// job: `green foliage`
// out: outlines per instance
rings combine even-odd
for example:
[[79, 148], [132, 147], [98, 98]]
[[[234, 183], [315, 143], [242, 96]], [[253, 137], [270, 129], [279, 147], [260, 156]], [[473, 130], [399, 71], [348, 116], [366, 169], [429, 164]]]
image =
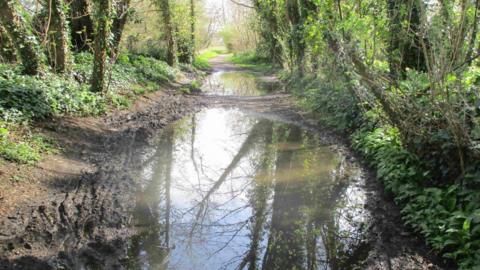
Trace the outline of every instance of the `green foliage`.
[[397, 204], [403, 207], [401, 212], [406, 223], [416, 231], [425, 236], [427, 243], [437, 251], [442, 252], [444, 257], [455, 260], [463, 270], [479, 266], [480, 258], [479, 252], [480, 248], [480, 194], [478, 190], [454, 184], [441, 187], [426, 187], [422, 184], [431, 177], [430, 172], [423, 169], [421, 161], [403, 148], [400, 142], [398, 129], [388, 127], [381, 127], [371, 131], [363, 129], [356, 132], [353, 136], [353, 144], [356, 149], [362, 152], [369, 164], [377, 170], [377, 177], [394, 196]]
[[32, 121], [56, 116], [69, 115], [82, 116], [103, 114], [111, 108], [124, 109], [129, 108], [137, 95], [142, 95], [159, 89], [158, 84], [175, 80], [178, 71], [168, 66], [165, 62], [152, 58], [134, 55], [120, 54], [117, 63], [109, 70], [109, 91], [105, 93], [92, 93], [89, 89], [90, 74], [92, 69], [93, 57], [90, 53], [80, 53], [75, 55], [75, 64], [73, 68], [73, 78], [47, 73], [41, 76], [34, 76], [24, 75], [14, 66], [0, 63], [0, 105], [1, 129], [0, 156], [11, 161], [30, 164], [38, 161], [43, 153], [50, 149], [49, 144], [41, 137], [32, 135], [28, 127]]
[[3, 114], [7, 111], [19, 112], [24, 120], [45, 118], [55, 115], [69, 114], [74, 115], [88, 115], [92, 114], [97, 115], [105, 112], [105, 106], [103, 98], [98, 94], [91, 93], [86, 85], [81, 85], [74, 81], [57, 75], [48, 73], [43, 77], [23, 75], [19, 73], [10, 66], [1, 64], [0, 69], [0, 106]]
[[193, 64], [194, 67], [200, 69], [210, 69], [211, 67], [209, 60], [218, 56], [222, 54], [226, 54], [227, 52], [225, 49], [221, 48], [211, 48], [200, 54], [195, 57]]
[[[322, 122], [342, 132], [352, 133], [352, 143], [355, 149], [362, 153], [369, 165], [376, 170], [378, 179], [382, 182], [387, 192], [393, 195], [395, 201], [402, 209], [402, 215], [405, 222], [417, 232], [423, 235], [430, 246], [445, 257], [454, 260], [463, 269], [471, 269], [478, 265], [480, 245], [480, 193], [477, 187], [480, 178], [478, 174], [471, 173], [465, 177], [465, 185], [454, 184], [444, 185], [440, 187], [429, 187], [427, 183], [432, 182], [433, 174], [424, 168], [427, 161], [420, 159], [405, 149], [400, 138], [400, 133], [398, 129], [385, 124], [382, 111], [378, 108], [365, 109], [346, 89], [348, 85], [339, 81], [331, 80], [323, 76], [319, 78], [305, 78], [292, 84], [295, 93], [300, 100], [301, 105], [314, 111], [321, 118]], [[421, 78], [417, 78], [405, 85], [405, 89], [409, 89], [412, 85], [422, 82]]]
[[229, 57], [228, 60], [232, 62], [241, 67], [261, 71], [268, 71], [272, 69], [272, 65], [269, 59], [267, 59], [258, 55], [257, 53], [253, 52], [244, 52], [242, 53], [236, 53]]
[[134, 67], [140, 81], [145, 82], [149, 81], [158, 83], [171, 81], [175, 80], [178, 71], [172, 68], [166, 63], [152, 58], [141, 56], [136, 56], [130, 55], [130, 64]]
[[[5, 121], [0, 121], [0, 156], [8, 160], [21, 163], [32, 164], [40, 160], [42, 153], [50, 153], [55, 151], [51, 141], [40, 135], [32, 135], [29, 131], [27, 134], [19, 136], [14, 132], [20, 128], [13, 124]], [[27, 129], [28, 132], [28, 128], [24, 127], [23, 129]]]

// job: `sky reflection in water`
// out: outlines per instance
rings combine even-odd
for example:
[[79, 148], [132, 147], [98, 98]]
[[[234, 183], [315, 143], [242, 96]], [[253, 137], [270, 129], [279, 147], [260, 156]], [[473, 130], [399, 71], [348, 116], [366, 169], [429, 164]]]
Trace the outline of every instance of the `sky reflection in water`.
[[319, 141], [313, 134], [298, 127], [251, 116], [236, 110], [208, 109], [182, 121], [165, 130], [158, 140], [157, 147], [143, 157], [145, 164], [135, 212], [136, 222], [141, 233], [133, 239], [130, 252], [132, 259], [130, 267], [136, 269], [346, 269], [349, 261], [361, 247], [361, 228], [366, 216], [363, 206], [365, 198], [360, 171]]

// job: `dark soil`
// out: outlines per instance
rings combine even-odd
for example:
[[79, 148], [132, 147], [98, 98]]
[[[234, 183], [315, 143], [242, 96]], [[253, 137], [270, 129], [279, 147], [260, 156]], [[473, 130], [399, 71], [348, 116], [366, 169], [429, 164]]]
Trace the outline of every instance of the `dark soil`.
[[[7, 163], [2, 169], [0, 201], [0, 269], [124, 269], [127, 260], [128, 238], [135, 234], [132, 224], [132, 212], [135, 207], [135, 191], [143, 161], [138, 158], [167, 124], [207, 106], [233, 107], [269, 118], [296, 123], [320, 133], [326, 141], [336, 145], [352, 160], [359, 160], [349, 149], [345, 139], [320, 125], [308, 114], [297, 107], [292, 97], [286, 94], [275, 94], [259, 97], [191, 96], [177, 95], [170, 91], [160, 91], [142, 99], [130, 111], [114, 113], [102, 118], [74, 118], [58, 119], [38, 125], [41, 131], [55, 137], [65, 151], [61, 154], [51, 156], [34, 168]], [[438, 263], [436, 256], [428, 251], [422, 240], [403, 226], [398, 209], [389, 197], [383, 194], [381, 186], [365, 168], [368, 197], [366, 207], [370, 210], [372, 218], [367, 230], [364, 252], [354, 259], [358, 269], [448, 269]], [[229, 64], [225, 64], [220, 58], [213, 61], [215, 68], [235, 69]], [[20, 175], [23, 180], [11, 182], [12, 175]]]

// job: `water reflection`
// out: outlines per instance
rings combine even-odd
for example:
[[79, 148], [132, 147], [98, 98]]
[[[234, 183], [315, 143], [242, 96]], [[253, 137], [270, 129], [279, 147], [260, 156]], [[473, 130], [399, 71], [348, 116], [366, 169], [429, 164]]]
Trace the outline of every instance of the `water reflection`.
[[236, 110], [209, 109], [181, 122], [166, 130], [160, 137], [156, 148], [144, 157], [143, 183], [138, 193], [138, 200], [135, 218], [140, 233], [131, 242], [129, 267], [136, 269], [348, 269], [352, 257], [358, 256], [362, 238], [362, 224], [365, 218], [363, 190], [359, 187], [360, 173], [340, 155], [332, 152], [330, 148], [322, 145], [314, 135], [296, 126], [248, 116]]
[[205, 81], [202, 89], [208, 94], [226, 95], [249, 96], [256, 96], [263, 95], [273, 90], [276, 84], [265, 81], [263, 81], [258, 77], [251, 73], [235, 71], [233, 72], [218, 71], [209, 76]]

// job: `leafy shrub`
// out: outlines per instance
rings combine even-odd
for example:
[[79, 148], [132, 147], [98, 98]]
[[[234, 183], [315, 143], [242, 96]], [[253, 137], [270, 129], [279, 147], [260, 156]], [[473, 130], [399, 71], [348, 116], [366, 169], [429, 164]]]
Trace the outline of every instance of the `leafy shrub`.
[[343, 132], [351, 133], [352, 143], [355, 149], [362, 153], [368, 164], [376, 170], [378, 179], [382, 182], [387, 192], [393, 195], [395, 201], [401, 208], [402, 216], [406, 224], [416, 231], [424, 236], [429, 246], [447, 258], [451, 259], [458, 263], [461, 269], [470, 269], [480, 266], [480, 194], [478, 187], [480, 183], [480, 174], [473, 169], [471, 173], [466, 175], [463, 185], [459, 184], [452, 184], [435, 187], [428, 186], [432, 182], [433, 173], [427, 170], [426, 161], [420, 159], [405, 149], [401, 142], [399, 131], [382, 122], [382, 113], [376, 108], [369, 108], [361, 111], [361, 105], [346, 90], [346, 85], [339, 81], [333, 82], [325, 78], [307, 78], [301, 81], [296, 80], [293, 86], [295, 95], [300, 98], [302, 106], [315, 111], [324, 123]]
[[302, 92], [297, 92], [297, 95], [300, 96], [302, 105], [324, 116], [326, 123], [340, 131], [352, 131], [360, 121], [360, 116], [359, 109], [353, 96], [344, 91], [344, 85], [339, 82], [335, 83], [326, 83], [319, 80], [312, 80], [301, 86]]
[[170, 81], [174, 81], [177, 75], [177, 71], [171, 67], [166, 63], [155, 59], [142, 56], [134, 56], [136, 57], [131, 57], [132, 59], [131, 63], [135, 69], [136, 73], [140, 74], [140, 78], [145, 82], [148, 81], [152, 81], [160, 83]]
[[108, 70], [109, 91], [105, 93], [92, 93], [89, 86], [90, 74], [92, 69], [93, 57], [91, 53], [80, 53], [75, 55], [75, 63], [73, 67], [73, 78], [66, 77], [51, 73], [46, 73], [41, 76], [32, 76], [24, 75], [12, 65], [0, 64], [0, 150], [0, 156], [8, 160], [24, 163], [31, 163], [39, 160], [42, 152], [48, 148], [39, 137], [32, 136], [28, 130], [28, 124], [33, 120], [64, 115], [77, 115], [82, 116], [103, 114], [111, 107], [122, 109], [129, 108], [135, 96], [160, 89], [157, 84], [174, 80], [178, 71], [168, 66], [165, 62], [152, 58], [135, 55], [120, 54], [115, 65]]
[[425, 236], [427, 243], [437, 251], [442, 252], [444, 257], [455, 260], [462, 269], [470, 269], [479, 265], [480, 259], [480, 203], [480, 191], [455, 184], [443, 187], [426, 187], [422, 184], [430, 178], [430, 173], [424, 170], [421, 161], [403, 148], [400, 142], [398, 130], [390, 127], [383, 127], [372, 130], [359, 130], [353, 136], [353, 144], [356, 149], [362, 152], [368, 163], [377, 170], [377, 178], [382, 181], [386, 189], [394, 195], [396, 203], [403, 207], [401, 212], [406, 223], [416, 231]]
[[14, 71], [7, 65], [0, 65], [0, 106], [4, 112], [10, 110], [19, 111], [25, 119], [34, 119], [43, 118], [55, 115], [70, 114], [76, 115], [99, 114], [105, 111], [105, 106], [102, 95], [90, 92], [88, 86], [79, 84], [76, 82], [54, 74], [46, 74], [45, 77], [41, 77], [22, 75]]
[[229, 57], [229, 61], [230, 61], [241, 67], [257, 70], [262, 71], [270, 70], [272, 69], [272, 65], [269, 59], [266, 58], [258, 55], [257, 53], [253, 52], [245, 52], [241, 53], [236, 53]]
[[42, 136], [36, 135], [36, 136], [29, 134], [16, 138], [13, 135], [10, 129], [15, 129], [16, 127], [11, 123], [0, 121], [0, 156], [8, 160], [22, 163], [31, 164], [39, 161], [41, 157], [41, 153], [50, 152], [54, 151], [51, 142]]

